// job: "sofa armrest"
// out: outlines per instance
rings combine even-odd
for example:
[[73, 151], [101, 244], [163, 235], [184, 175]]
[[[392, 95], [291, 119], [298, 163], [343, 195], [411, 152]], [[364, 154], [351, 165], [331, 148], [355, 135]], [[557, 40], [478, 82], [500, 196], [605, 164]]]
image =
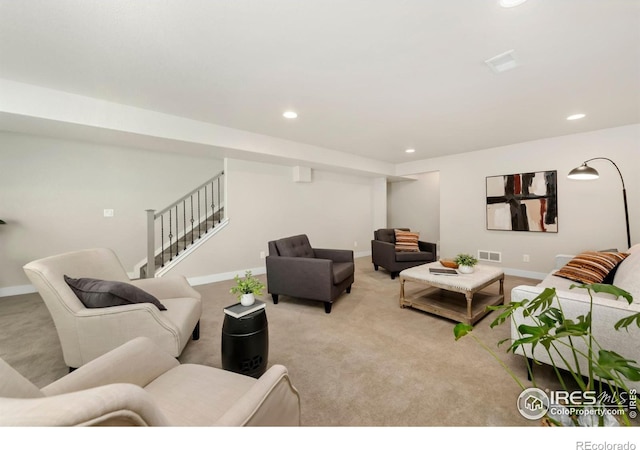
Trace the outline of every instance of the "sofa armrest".
[[131, 283], [154, 296], [160, 300], [168, 298], [186, 298], [184, 297], [201, 299], [201, 294], [190, 285], [184, 276], [177, 275], [179, 276], [171, 276], [156, 278], [151, 278], [132, 280]]
[[177, 360], [154, 344], [151, 339], [144, 337], [138, 337], [112, 350], [80, 367], [67, 375], [43, 388], [42, 392], [48, 396], [55, 395], [82, 390], [113, 383], [128, 383], [143, 387], [170, 369], [179, 365]]
[[151, 396], [140, 387], [129, 384], [111, 384], [90, 389], [42, 398], [32, 399], [0, 399], [0, 426], [83, 426], [96, 425], [129, 426], [133, 425], [144, 426], [169, 426], [167, 419], [157, 407]]
[[281, 365], [274, 365], [262, 375], [252, 387], [216, 422], [216, 426], [300, 426], [300, 398], [298, 392], [291, 382], [286, 368]]
[[353, 250], [335, 249], [320, 249], [314, 248], [315, 257], [319, 259], [329, 259], [335, 262], [353, 262], [354, 258]]

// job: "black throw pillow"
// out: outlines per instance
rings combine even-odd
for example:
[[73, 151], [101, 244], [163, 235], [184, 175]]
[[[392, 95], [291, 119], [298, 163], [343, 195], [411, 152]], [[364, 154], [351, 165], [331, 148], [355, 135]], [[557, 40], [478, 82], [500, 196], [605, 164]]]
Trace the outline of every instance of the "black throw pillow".
[[64, 275], [64, 279], [80, 300], [87, 308], [99, 308], [129, 304], [142, 303], [152, 303], [160, 310], [168, 310], [157, 298], [145, 291], [129, 283], [113, 281], [108, 281], [90, 278], [81, 278], [75, 279]]

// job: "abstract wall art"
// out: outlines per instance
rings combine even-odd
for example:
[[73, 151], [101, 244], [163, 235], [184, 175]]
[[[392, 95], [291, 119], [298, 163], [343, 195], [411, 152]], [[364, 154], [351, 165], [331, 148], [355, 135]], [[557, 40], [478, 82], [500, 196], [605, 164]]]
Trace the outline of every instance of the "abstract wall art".
[[486, 177], [486, 217], [488, 230], [499, 230], [545, 232], [558, 233], [557, 186], [557, 171], [544, 171], [536, 172]]

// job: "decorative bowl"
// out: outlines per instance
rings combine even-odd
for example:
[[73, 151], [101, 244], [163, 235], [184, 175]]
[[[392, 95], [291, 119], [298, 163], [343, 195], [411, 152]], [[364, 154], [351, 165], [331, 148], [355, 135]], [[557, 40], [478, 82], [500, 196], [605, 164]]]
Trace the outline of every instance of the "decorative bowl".
[[443, 266], [449, 268], [456, 269], [458, 268], [458, 264], [456, 264], [453, 260], [445, 259], [438, 260]]

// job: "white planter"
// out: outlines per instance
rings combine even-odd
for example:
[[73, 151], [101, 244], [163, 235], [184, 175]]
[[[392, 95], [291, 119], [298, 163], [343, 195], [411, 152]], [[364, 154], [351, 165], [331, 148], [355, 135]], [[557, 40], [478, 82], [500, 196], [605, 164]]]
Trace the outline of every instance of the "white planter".
[[469, 274], [474, 272], [474, 267], [470, 266], [460, 265], [458, 268], [459, 272], [465, 274]]
[[240, 303], [244, 306], [251, 306], [255, 301], [255, 297], [253, 293], [248, 293], [250, 294], [244, 294], [241, 296]]

